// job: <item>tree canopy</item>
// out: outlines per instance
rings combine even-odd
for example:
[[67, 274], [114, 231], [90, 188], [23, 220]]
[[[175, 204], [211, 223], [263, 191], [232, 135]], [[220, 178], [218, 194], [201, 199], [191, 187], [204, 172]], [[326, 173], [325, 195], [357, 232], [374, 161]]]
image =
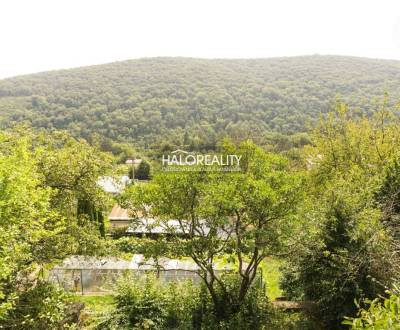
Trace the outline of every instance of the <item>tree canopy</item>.
[[[287, 161], [282, 157], [264, 151], [250, 142], [243, 142], [239, 147], [228, 144], [224, 144], [224, 153], [241, 155], [240, 171], [229, 173], [217, 171], [212, 172], [200, 167], [194, 172], [160, 173], [155, 176], [151, 183], [131, 186], [122, 197], [122, 204], [133, 212], [141, 212], [153, 217], [172, 235], [156, 241], [152, 245], [159, 245], [159, 249], [148, 249], [161, 254], [168, 250], [170, 255], [179, 257], [190, 256], [199, 268], [198, 274], [204, 282], [213, 300], [215, 315], [219, 318], [229, 317], [229, 307], [233, 313], [237, 313], [256, 276], [259, 265], [266, 257], [278, 252], [290, 226], [290, 215], [294, 213], [297, 203], [301, 197], [299, 190], [301, 181], [299, 175], [288, 170]], [[215, 263], [224, 258], [228, 259], [228, 264], [241, 281], [237, 290], [230, 291], [229, 286], [215, 270]], [[177, 221], [178, 225], [174, 226], [170, 225], [170, 219]]]
[[[54, 263], [74, 254], [99, 254], [103, 245], [101, 237], [102, 229], [99, 219], [86, 210], [80, 210], [79, 206], [83, 200], [99, 214], [104, 211], [105, 197], [97, 184], [98, 177], [105, 174], [110, 164], [110, 158], [85, 142], [76, 140], [64, 134], [38, 134], [25, 127], [18, 127], [13, 130], [0, 133], [0, 327], [6, 326], [11, 329], [23, 329], [22, 322], [24, 318], [29, 318], [33, 309], [23, 300], [31, 295], [30, 290], [36, 290], [45, 299], [46, 293], [63, 294], [36, 284], [44, 279], [44, 272]], [[47, 310], [42, 320], [33, 320], [46, 327], [54, 320], [52, 314]], [[57, 317], [64, 318], [63, 311]], [[49, 306], [57, 309], [61, 306]]]
[[4, 126], [13, 121], [25, 121], [38, 128], [55, 129], [66, 129], [75, 137], [89, 138], [95, 132], [116, 142], [134, 142], [138, 145], [147, 147], [169, 143], [173, 145], [186, 145], [194, 149], [215, 147], [216, 142], [226, 135], [239, 140], [251, 138], [257, 141], [268, 131], [287, 135], [305, 131], [318, 120], [319, 115], [328, 113], [338, 97], [368, 115], [375, 111], [374, 98], [381, 98], [387, 91], [394, 101], [400, 96], [399, 78], [400, 63], [396, 61], [376, 60], [350, 57], [316, 56], [245, 60], [212, 60], [185, 58], [159, 58], [134, 60], [67, 70], [48, 72], [11, 78], [0, 81], [0, 115]]
[[304, 152], [309, 168], [309, 185], [305, 187], [308, 199], [304, 204], [301, 218], [306, 219], [298, 234], [307, 233], [302, 240], [302, 245], [291, 255], [283, 286], [290, 297], [315, 301], [319, 309], [320, 317], [329, 328], [339, 328], [344, 316], [354, 315], [356, 308], [354, 300], [371, 299], [384, 294], [386, 288], [391, 286], [393, 282], [399, 281], [399, 240], [397, 234], [399, 225], [396, 201], [399, 187], [394, 192], [393, 187], [398, 180], [396, 167], [399, 161], [399, 142], [400, 136], [397, 109], [388, 108], [385, 102], [371, 120], [365, 117], [352, 118], [349, 108], [343, 104], [338, 104], [336, 110], [316, 128], [312, 136], [313, 146], [306, 147]]

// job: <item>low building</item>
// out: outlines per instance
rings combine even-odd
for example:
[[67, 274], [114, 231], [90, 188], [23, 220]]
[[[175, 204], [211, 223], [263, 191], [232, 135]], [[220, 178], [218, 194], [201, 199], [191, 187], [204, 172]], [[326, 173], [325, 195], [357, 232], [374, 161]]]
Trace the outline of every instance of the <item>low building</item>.
[[[49, 273], [48, 281], [58, 285], [66, 290], [78, 293], [83, 295], [104, 294], [112, 294], [114, 291], [119, 279], [125, 276], [144, 276], [149, 273], [155, 274], [163, 284], [173, 281], [180, 281], [191, 280], [195, 283], [200, 283], [201, 280], [197, 274], [198, 266], [192, 261], [188, 259], [179, 260], [175, 259], [161, 258], [157, 260], [151, 259], [145, 259], [143, 255], [136, 254], [129, 260], [113, 257], [95, 257], [73, 256], [66, 259], [60, 264], [53, 267]], [[215, 263], [216, 272], [228, 270], [228, 267], [224, 264], [219, 264]]]
[[133, 219], [134, 218], [129, 215], [129, 211], [123, 208], [118, 204], [115, 204], [112, 209], [108, 217], [111, 225], [111, 229], [127, 228], [129, 227]]
[[184, 235], [181, 225], [178, 220], [171, 220], [160, 222], [153, 218], [140, 214], [133, 215], [129, 210], [123, 208], [119, 205], [115, 204], [108, 217], [111, 225], [111, 228], [115, 230], [121, 229], [125, 229], [125, 234], [128, 235], [140, 236], [147, 235], [151, 236], [164, 235], [168, 235], [172, 234], [177, 235]]

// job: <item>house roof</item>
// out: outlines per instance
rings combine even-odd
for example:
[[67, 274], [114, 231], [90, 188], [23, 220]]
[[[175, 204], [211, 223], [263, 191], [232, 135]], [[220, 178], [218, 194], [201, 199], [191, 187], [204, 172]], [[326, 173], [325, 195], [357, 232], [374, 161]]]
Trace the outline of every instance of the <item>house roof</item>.
[[[129, 210], [122, 208], [119, 204], [115, 204], [111, 212], [108, 217], [111, 222], [124, 221], [129, 221], [131, 222], [126, 231], [126, 233], [131, 234], [172, 234], [170, 233], [179, 234], [185, 234], [189, 232], [189, 224], [187, 223], [181, 222], [175, 219], [170, 219], [165, 221], [159, 221], [155, 218], [147, 216], [144, 214], [139, 212], [134, 215], [129, 212]], [[204, 221], [201, 226], [203, 234], [206, 235], [209, 233], [209, 228]], [[220, 235], [223, 236], [227, 234], [221, 231]]]
[[121, 193], [128, 184], [131, 183], [131, 179], [127, 176], [122, 176], [118, 179], [110, 176], [100, 177], [97, 183], [100, 187], [102, 187], [105, 192], [110, 193], [117, 194]]
[[155, 219], [151, 217], [147, 217], [142, 214], [133, 215], [126, 209], [122, 208], [119, 204], [115, 204], [113, 208], [108, 217], [111, 222], [116, 221], [131, 221], [131, 223], [127, 229], [125, 233], [134, 234], [163, 234], [172, 232], [176, 234], [182, 233], [182, 229], [178, 220], [170, 220], [161, 223]]
[[[179, 234], [183, 234], [183, 232], [179, 222], [176, 220], [169, 220], [165, 222], [161, 223], [157, 222], [154, 218], [146, 218], [142, 217], [133, 222], [129, 227], [126, 232], [132, 234], [139, 234], [143, 233], [154, 234], [165, 234], [170, 233]], [[186, 228], [185, 231], [189, 231]]]
[[130, 164], [137, 165], [141, 163], [142, 161], [142, 159], [130, 159], [126, 160], [125, 164]]
[[115, 204], [112, 209], [111, 213], [109, 215], [109, 220], [130, 220], [133, 218], [129, 215], [129, 211], [126, 209], [122, 208], [119, 204]]

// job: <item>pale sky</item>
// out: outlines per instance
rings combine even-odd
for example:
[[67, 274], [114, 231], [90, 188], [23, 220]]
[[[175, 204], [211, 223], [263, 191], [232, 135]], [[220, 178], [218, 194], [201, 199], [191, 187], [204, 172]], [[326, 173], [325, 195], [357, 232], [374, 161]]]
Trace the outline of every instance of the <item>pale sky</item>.
[[143, 57], [168, 56], [182, 56], [212, 58], [253, 58], [318, 54], [350, 55], [377, 58], [400, 59], [400, 0], [392, 0], [216, 0], [103, 0], [0, 0], [0, 78], [28, 73], [96, 64]]

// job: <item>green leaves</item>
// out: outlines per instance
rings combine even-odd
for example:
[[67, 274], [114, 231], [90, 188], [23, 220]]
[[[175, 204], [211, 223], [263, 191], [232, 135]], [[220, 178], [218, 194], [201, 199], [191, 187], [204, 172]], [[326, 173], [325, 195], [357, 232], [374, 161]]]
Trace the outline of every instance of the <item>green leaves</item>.
[[[373, 118], [359, 117], [351, 113], [346, 105], [338, 103], [336, 111], [330, 114], [315, 131], [313, 137], [313, 145], [305, 148], [309, 172], [307, 192], [307, 201], [301, 211], [301, 215], [310, 220], [306, 228], [311, 237], [303, 236], [303, 243], [291, 258], [290, 266], [296, 278], [293, 282], [293, 274], [287, 273], [286, 278], [287, 290], [295, 295], [304, 295], [304, 299], [314, 300], [319, 306], [321, 318], [327, 327], [337, 327], [345, 315], [350, 315], [356, 311], [355, 306], [352, 302], [353, 298], [374, 297], [384, 291], [385, 286], [391, 284], [392, 278], [396, 276], [397, 253], [392, 246], [393, 238], [382, 220], [384, 211], [377, 202], [377, 195], [382, 197], [387, 194], [381, 187], [384, 181], [387, 166], [397, 158], [400, 134], [398, 127], [398, 119], [392, 117], [392, 110], [387, 110], [385, 102]], [[392, 195], [390, 185], [397, 181], [391, 176], [388, 192]]]
[[[376, 330], [391, 330], [400, 329], [400, 296], [392, 292], [388, 292], [389, 296], [385, 298], [377, 298], [371, 301], [367, 299], [362, 302], [366, 307], [359, 310], [357, 317], [352, 318], [347, 316], [343, 324], [350, 325], [353, 330], [363, 329]], [[361, 307], [358, 304], [357, 307]]]
[[[97, 223], [90, 222], [90, 214], [77, 210], [78, 200], [84, 198], [91, 205], [95, 205], [99, 209], [105, 206], [106, 199], [97, 183], [98, 177], [104, 174], [109, 165], [110, 158], [84, 142], [75, 140], [62, 133], [38, 134], [22, 126], [13, 130], [0, 133], [0, 319], [6, 325], [10, 313], [19, 306], [21, 293], [35, 286], [35, 282], [51, 264], [71, 254], [79, 253], [92, 254], [101, 252]], [[43, 318], [50, 319], [54, 316], [52, 308], [58, 308], [49, 301], [44, 304]]]
[[14, 290], [10, 292], [8, 286], [16, 280], [16, 274], [24, 269], [32, 271], [29, 267], [34, 262], [42, 258], [38, 255], [34, 254], [32, 249], [35, 245], [51, 236], [51, 231], [45, 228], [51, 223], [52, 215], [49, 205], [51, 189], [40, 187], [41, 178], [36, 169], [35, 159], [31, 159], [27, 137], [16, 141], [12, 140], [13, 144], [9, 143], [9, 136], [1, 133], [0, 138], [3, 147], [0, 151], [0, 269], [1, 273], [0, 278], [0, 302], [2, 314], [0, 318], [3, 318], [15, 299]]
[[[224, 142], [222, 152], [241, 156], [240, 172], [216, 172], [206, 171], [201, 168], [189, 173], [157, 173], [149, 184], [131, 186], [122, 197], [121, 202], [123, 206], [130, 208], [134, 214], [140, 214], [156, 218], [161, 225], [167, 226], [170, 220], [176, 220], [178, 225], [172, 229], [171, 234], [165, 241], [166, 245], [174, 246], [168, 250], [173, 251], [182, 257], [190, 256], [199, 268], [198, 274], [202, 277], [214, 302], [216, 313], [222, 315], [220, 311], [224, 309], [216, 294], [216, 289], [226, 293], [227, 289], [215, 269], [215, 263], [222, 258], [228, 262], [227, 267], [233, 270], [240, 280], [240, 284], [236, 291], [229, 293], [234, 296], [235, 301], [243, 301], [256, 275], [259, 263], [269, 254], [279, 252], [282, 238], [287, 235], [285, 222], [294, 211], [302, 195], [299, 191], [302, 180], [300, 176], [288, 171], [287, 162], [283, 157], [266, 152], [248, 140], [237, 146]], [[149, 251], [165, 253], [164, 249], [154, 250], [150, 244]]]
[[360, 109], [361, 113], [369, 116], [375, 111], [373, 99], [382, 97], [385, 90], [395, 97], [399, 94], [398, 76], [399, 64], [395, 62], [319, 55], [290, 58], [246, 60], [208, 60], [181, 58], [162, 58], [144, 59], [18, 77], [0, 81], [0, 114], [4, 126], [14, 122], [30, 122], [39, 129], [58, 129], [67, 130], [75, 137], [88, 137], [95, 133], [115, 141], [134, 142], [143, 147], [158, 148], [163, 145], [186, 146], [192, 150], [207, 150], [214, 149], [219, 139], [227, 135], [237, 142], [251, 138], [258, 143], [265, 143], [267, 133], [274, 132], [270, 146], [279, 150], [287, 150], [298, 141], [286, 136], [297, 132], [303, 132], [329, 108], [337, 95], [341, 95], [345, 101]]

